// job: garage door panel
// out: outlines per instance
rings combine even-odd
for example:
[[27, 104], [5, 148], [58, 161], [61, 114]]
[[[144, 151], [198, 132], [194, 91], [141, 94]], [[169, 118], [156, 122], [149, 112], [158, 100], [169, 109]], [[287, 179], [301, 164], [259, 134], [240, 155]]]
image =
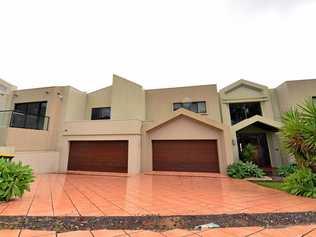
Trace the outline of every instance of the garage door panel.
[[219, 168], [217, 148], [217, 140], [153, 140], [153, 170], [158, 171], [172, 171], [195, 172], [219, 172]]
[[70, 149], [68, 163], [68, 170], [92, 171], [109, 172], [127, 172], [128, 162], [128, 141], [71, 141], [70, 144]]

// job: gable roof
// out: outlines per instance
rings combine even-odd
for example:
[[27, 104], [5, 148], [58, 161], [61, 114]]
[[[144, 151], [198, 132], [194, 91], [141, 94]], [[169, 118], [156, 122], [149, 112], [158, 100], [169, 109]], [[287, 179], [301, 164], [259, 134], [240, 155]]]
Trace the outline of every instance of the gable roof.
[[185, 117], [189, 118], [206, 125], [217, 129], [222, 130], [224, 129], [223, 124], [214, 120], [213, 120], [203, 117], [203, 115], [198, 114], [194, 112], [190, 111], [186, 109], [181, 108], [177, 110], [174, 113], [166, 119], [159, 121], [153, 124], [153, 125], [146, 129], [146, 132], [152, 131], [152, 130], [157, 128], [167, 123], [176, 119], [176, 118], [184, 116]]
[[235, 132], [247, 127], [247, 126], [254, 125], [259, 125], [257, 126], [262, 127], [265, 129], [270, 130], [275, 132], [279, 131], [282, 125], [281, 122], [276, 121], [274, 120], [268, 119], [264, 117], [257, 115], [255, 115], [236, 124], [232, 126], [232, 130], [236, 131]]
[[220, 90], [223, 93], [228, 93], [234, 89], [239, 87], [243, 85], [247, 86], [256, 90], [262, 91], [268, 89], [268, 87], [260, 84], [249, 81], [242, 79], [239, 80], [227, 86]]

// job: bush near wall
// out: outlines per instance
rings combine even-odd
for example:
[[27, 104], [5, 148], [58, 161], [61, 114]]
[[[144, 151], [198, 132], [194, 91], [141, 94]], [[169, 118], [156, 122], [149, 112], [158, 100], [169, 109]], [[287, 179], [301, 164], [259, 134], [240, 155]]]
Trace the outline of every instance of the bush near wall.
[[17, 162], [12, 162], [7, 159], [0, 158], [0, 201], [8, 201], [15, 198], [23, 196], [24, 192], [30, 190], [30, 184], [34, 181], [34, 177], [33, 172], [30, 166], [24, 165], [20, 162], [16, 163]]
[[248, 161], [246, 162], [238, 161], [228, 166], [227, 170], [227, 174], [231, 177], [240, 179], [253, 177], [260, 178], [264, 176], [265, 175], [264, 171], [257, 166], [257, 165], [252, 162]]
[[279, 176], [284, 177], [286, 177], [294, 173], [298, 168], [296, 164], [292, 163], [293, 164], [284, 165], [280, 166], [277, 171]]
[[284, 190], [292, 194], [301, 196], [310, 197], [316, 198], [316, 174], [312, 172], [312, 170], [308, 168], [300, 168], [302, 169], [297, 169], [296, 171], [285, 178], [283, 186]]

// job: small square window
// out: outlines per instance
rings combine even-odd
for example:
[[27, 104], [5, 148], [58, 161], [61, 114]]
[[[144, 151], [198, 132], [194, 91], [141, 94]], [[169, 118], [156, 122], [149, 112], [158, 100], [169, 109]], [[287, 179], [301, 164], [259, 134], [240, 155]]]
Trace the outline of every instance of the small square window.
[[111, 107], [101, 107], [99, 108], [92, 108], [91, 119], [92, 120], [106, 120], [111, 118]]
[[206, 113], [206, 102], [204, 101], [199, 101], [197, 102], [192, 102], [174, 103], [173, 106], [173, 110], [175, 111], [181, 108], [183, 108], [191, 111], [197, 113]]

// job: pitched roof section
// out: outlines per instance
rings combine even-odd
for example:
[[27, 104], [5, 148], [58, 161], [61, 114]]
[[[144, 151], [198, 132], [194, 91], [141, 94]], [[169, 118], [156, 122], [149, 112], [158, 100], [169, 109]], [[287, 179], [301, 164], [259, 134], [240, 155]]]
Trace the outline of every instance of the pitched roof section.
[[228, 86], [227, 86], [220, 90], [225, 93], [228, 93], [236, 88], [244, 85], [256, 90], [262, 91], [268, 89], [268, 87], [263, 85], [259, 84], [249, 81], [242, 79], [239, 80], [233, 83]]
[[259, 125], [259, 128], [261, 125], [264, 129], [269, 130], [276, 132], [279, 131], [282, 125], [280, 122], [274, 120], [268, 119], [258, 115], [256, 115], [244, 120], [232, 126], [232, 130], [237, 131], [238, 131], [251, 125]]
[[154, 124], [145, 131], [148, 132], [152, 130], [162, 126], [167, 123], [177, 118], [182, 116], [187, 117], [201, 123], [206, 125], [217, 129], [222, 130], [224, 129], [223, 125], [219, 122], [206, 118], [201, 115], [191, 111], [181, 108], [180, 108], [172, 114], [173, 115], [164, 120], [158, 122]]

